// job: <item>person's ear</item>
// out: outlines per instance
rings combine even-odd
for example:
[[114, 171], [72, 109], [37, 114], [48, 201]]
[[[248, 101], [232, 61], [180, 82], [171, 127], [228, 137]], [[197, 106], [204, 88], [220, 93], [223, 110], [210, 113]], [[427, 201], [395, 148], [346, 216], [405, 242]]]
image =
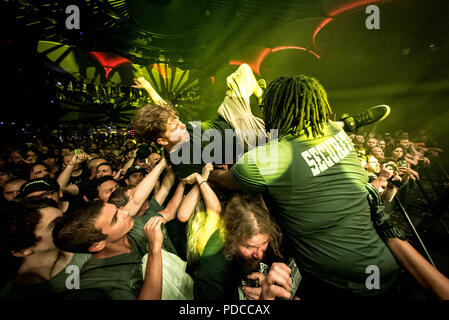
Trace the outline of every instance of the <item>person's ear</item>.
[[160, 138], [162, 137], [156, 139], [157, 143], [163, 146], [167, 145], [168, 144], [168, 140], [164, 138]]
[[88, 251], [92, 253], [98, 252], [104, 249], [106, 245], [106, 241], [105, 240], [101, 240], [103, 241], [96, 242], [92, 245], [89, 247]]
[[33, 252], [31, 248], [27, 248], [20, 251], [11, 251], [11, 254], [16, 257], [21, 258], [23, 258], [32, 254]]

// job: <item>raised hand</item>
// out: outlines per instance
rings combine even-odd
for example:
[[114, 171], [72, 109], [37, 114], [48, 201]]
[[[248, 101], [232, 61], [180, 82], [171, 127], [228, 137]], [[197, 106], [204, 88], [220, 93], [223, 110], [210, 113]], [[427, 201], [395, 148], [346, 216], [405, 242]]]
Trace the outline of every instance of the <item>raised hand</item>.
[[182, 182], [186, 184], [191, 184], [189, 185], [197, 183], [198, 179], [197, 181], [198, 177], [196, 176], [200, 175], [196, 172], [194, 173], [193, 173], [187, 177], [181, 180]]
[[164, 222], [163, 218], [159, 216], [155, 216], [150, 218], [146, 224], [145, 223], [144, 229], [147, 239], [149, 246], [149, 252], [153, 252], [161, 250], [163, 241], [163, 235], [162, 231], [161, 226]]
[[133, 78], [134, 85], [131, 86], [131, 87], [139, 89], [148, 89], [146, 88], [151, 87], [151, 84], [143, 77]]
[[210, 163], [209, 163], [205, 165], [202, 170], [202, 178], [207, 181], [209, 177], [210, 172], [214, 169], [212, 164]]
[[394, 170], [390, 167], [383, 164], [382, 164], [380, 168], [379, 177], [381, 177], [385, 179], [386, 180], [387, 180], [394, 175]]

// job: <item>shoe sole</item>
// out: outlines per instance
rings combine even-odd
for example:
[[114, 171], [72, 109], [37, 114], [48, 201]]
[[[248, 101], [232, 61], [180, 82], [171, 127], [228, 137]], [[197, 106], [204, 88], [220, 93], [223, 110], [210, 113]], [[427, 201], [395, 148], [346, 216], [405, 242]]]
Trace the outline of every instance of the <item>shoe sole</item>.
[[388, 110], [387, 111], [384, 115], [383, 117], [376, 121], [377, 122], [383, 121], [384, 119], [388, 117], [391, 111], [391, 108], [387, 105], [379, 105], [375, 106], [369, 109], [372, 109], [380, 107], [384, 107]]

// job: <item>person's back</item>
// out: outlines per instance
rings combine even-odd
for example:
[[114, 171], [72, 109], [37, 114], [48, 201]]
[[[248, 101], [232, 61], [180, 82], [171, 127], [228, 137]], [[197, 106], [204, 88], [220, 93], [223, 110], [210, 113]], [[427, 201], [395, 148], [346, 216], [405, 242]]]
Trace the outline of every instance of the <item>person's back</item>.
[[[399, 269], [393, 257], [374, 229], [370, 217], [370, 212], [365, 185], [369, 180], [359, 161], [348, 136], [335, 124], [330, 121], [324, 128], [324, 135], [309, 139], [305, 136], [286, 136], [281, 139], [249, 152], [240, 162], [255, 159], [260, 173], [256, 182], [251, 181], [251, 189], [257, 188], [268, 193], [272, 212], [275, 216], [288, 240], [302, 272], [308, 273], [334, 286], [350, 290], [353, 293], [362, 295], [377, 294], [379, 290], [369, 291], [364, 284], [368, 275], [366, 271], [368, 266], [375, 265], [380, 268], [381, 291], [387, 290], [397, 277]], [[238, 178], [244, 166], [237, 165], [233, 170], [233, 174]], [[257, 153], [263, 154], [265, 149], [273, 158], [257, 157]], [[275, 153], [273, 147], [278, 149]]]

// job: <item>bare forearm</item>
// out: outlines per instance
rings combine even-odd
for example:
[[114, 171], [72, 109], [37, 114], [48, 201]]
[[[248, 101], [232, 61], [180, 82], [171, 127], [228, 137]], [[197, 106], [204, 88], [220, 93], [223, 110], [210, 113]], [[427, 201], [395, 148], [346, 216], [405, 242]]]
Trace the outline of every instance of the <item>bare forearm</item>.
[[79, 194], [79, 189], [77, 185], [73, 184], [70, 184], [65, 187], [60, 189], [64, 192], [63, 193], [74, 195], [76, 195], [75, 196]]
[[381, 196], [382, 200], [385, 202], [391, 202], [394, 197], [395, 196], [397, 192], [397, 188], [391, 187], [387, 187], [383, 192]]
[[208, 212], [211, 211], [216, 213], [220, 213], [221, 211], [221, 205], [219, 200], [215, 193], [211, 188], [206, 181], [203, 180], [201, 176], [198, 175], [197, 180], [198, 185], [207, 210]]
[[69, 163], [65, 168], [60, 174], [57, 179], [58, 184], [60, 185], [61, 189], [63, 189], [66, 187], [67, 187], [69, 181], [74, 168], [74, 165]]
[[122, 168], [122, 172], [125, 173], [126, 173], [126, 172], [132, 165], [134, 163], [135, 157], [131, 157], [125, 164]]
[[183, 196], [185, 188], [185, 184], [181, 182], [180, 182], [177, 187], [172, 197], [164, 210], [159, 213], [163, 214], [164, 218], [166, 222], [165, 223], [172, 220], [176, 215], [177, 210], [180, 205], [181, 201], [183, 200]]
[[195, 185], [184, 198], [181, 203], [178, 209], [177, 216], [178, 220], [182, 222], [184, 222], [188, 221], [193, 212], [196, 205], [199, 199], [200, 193], [199, 186]]
[[135, 215], [138, 211], [153, 189], [155, 185], [158, 180], [158, 178], [165, 167], [166, 162], [161, 160], [161, 162], [157, 165], [154, 168], [137, 186], [134, 191], [131, 195], [129, 200], [125, 207], [125, 208], [129, 210], [131, 216]]
[[157, 202], [161, 205], [164, 203], [170, 191], [173, 186], [175, 178], [174, 174], [171, 172], [165, 176], [161, 186], [157, 191], [155, 189], [155, 198]]
[[151, 85], [146, 85], [144, 89], [149, 95], [153, 102], [157, 104], [164, 105], [166, 104], [166, 102], [156, 91]]
[[210, 173], [208, 181], [215, 186], [236, 191], [241, 191], [240, 187], [237, 185], [233, 178], [230, 170], [226, 171], [227, 170], [214, 170], [210, 172]]
[[162, 296], [162, 253], [160, 249], [159, 250], [148, 253], [145, 277], [143, 285], [138, 297], [137, 296], [137, 300], [160, 300]]
[[386, 242], [392, 253], [399, 262], [415, 279], [423, 288], [431, 292], [440, 299], [449, 299], [449, 279], [442, 274], [432, 265], [408, 242], [397, 238], [389, 238]]
[[387, 180], [382, 177], [378, 177], [377, 179], [373, 180], [370, 184], [376, 188], [379, 191], [386, 188], [387, 184]]

